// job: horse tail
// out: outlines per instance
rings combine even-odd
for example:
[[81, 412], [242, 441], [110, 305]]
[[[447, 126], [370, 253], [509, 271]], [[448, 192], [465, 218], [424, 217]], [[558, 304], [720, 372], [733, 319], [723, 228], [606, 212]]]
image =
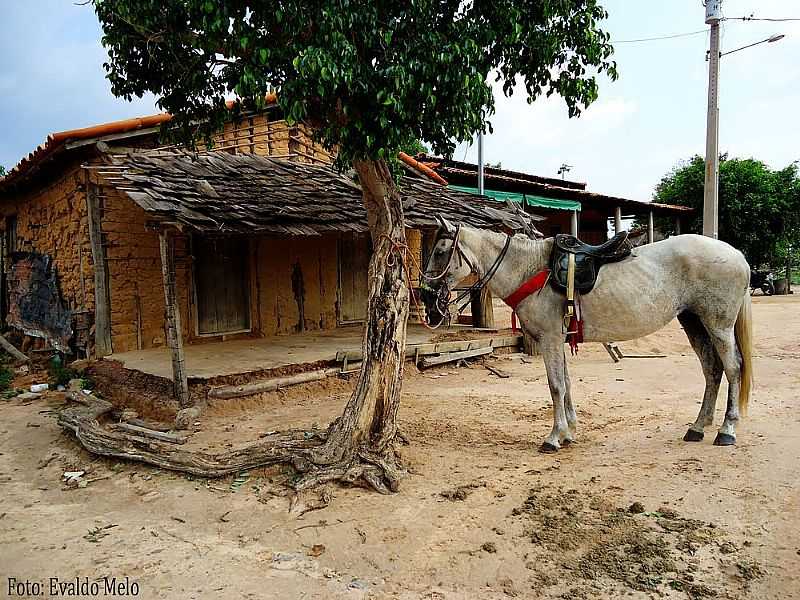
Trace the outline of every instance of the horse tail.
[[742, 359], [740, 383], [739, 404], [740, 414], [745, 415], [747, 411], [752, 384], [753, 371], [752, 358], [753, 345], [751, 299], [747, 289], [745, 290], [744, 299], [738, 314], [734, 330], [736, 342]]

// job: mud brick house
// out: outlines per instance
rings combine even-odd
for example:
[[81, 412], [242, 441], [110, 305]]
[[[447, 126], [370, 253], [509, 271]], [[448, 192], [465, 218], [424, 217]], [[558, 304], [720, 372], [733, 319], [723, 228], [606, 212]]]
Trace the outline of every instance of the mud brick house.
[[[289, 126], [274, 106], [226, 124], [209, 148], [190, 154], [176, 147], [159, 146], [159, 127], [170, 115], [158, 115], [54, 134], [0, 180], [4, 298], [25, 299], [44, 289], [41, 305], [59, 305], [62, 309], [57, 327], [21, 326], [18, 307], [3, 306], [8, 323], [53, 345], [74, 335], [73, 346], [82, 355], [115, 358], [138, 369], [183, 382], [189, 377], [229, 373], [227, 363], [236, 362], [238, 370], [281, 364], [264, 358], [270, 346], [283, 355], [297, 354], [275, 336], [303, 336], [311, 347], [321, 341], [308, 335], [335, 332], [364, 319], [370, 239], [359, 186], [350, 177], [331, 168], [332, 159], [303, 125]], [[407, 221], [409, 244], [420, 259], [424, 236], [436, 230], [435, 214], [441, 213], [457, 221], [488, 228], [513, 227], [514, 216], [489, 199], [447, 188], [433, 172], [406, 156], [408, 171], [401, 188]], [[42, 257], [46, 272], [20, 266], [26, 257]], [[55, 284], [43, 286], [33, 281], [31, 273]], [[204, 359], [224, 370], [205, 368]], [[24, 317], [37, 321], [29, 310]]]

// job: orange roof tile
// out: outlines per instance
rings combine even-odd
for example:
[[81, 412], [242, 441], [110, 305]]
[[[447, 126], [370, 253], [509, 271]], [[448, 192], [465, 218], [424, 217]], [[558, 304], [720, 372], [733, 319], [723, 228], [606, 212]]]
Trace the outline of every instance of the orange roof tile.
[[[69, 141], [126, 133], [132, 131], [154, 127], [171, 120], [173, 116], [169, 113], [160, 113], [160, 114], [145, 116], [106, 123], [88, 127], [53, 133], [47, 136], [46, 141], [22, 159], [0, 180], [0, 190], [6, 187], [61, 148]], [[277, 98], [276, 94], [268, 94], [265, 99], [269, 105], [276, 102]], [[231, 100], [226, 102], [228, 108], [232, 109], [236, 102]]]

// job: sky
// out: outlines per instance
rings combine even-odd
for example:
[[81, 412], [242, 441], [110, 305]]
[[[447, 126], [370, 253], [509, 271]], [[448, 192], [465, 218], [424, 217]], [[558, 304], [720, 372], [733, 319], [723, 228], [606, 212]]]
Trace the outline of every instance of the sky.
[[[600, 98], [577, 119], [568, 119], [565, 103], [554, 96], [529, 106], [520, 92], [511, 98], [498, 97], [492, 122], [495, 132], [484, 139], [485, 159], [506, 168], [554, 177], [563, 162], [572, 166], [569, 179], [587, 182], [591, 191], [649, 201], [659, 180], [679, 162], [705, 150], [708, 34], [701, 34], [659, 41], [615, 44], [615, 52], [620, 78], [614, 82], [600, 78]], [[0, 21], [0, 164], [8, 169], [45, 140], [49, 133], [157, 112], [153, 96], [129, 102], [112, 97], [102, 66], [106, 54], [100, 43], [101, 31], [91, 7], [75, 5], [71, 0], [3, 0], [3, 17]], [[787, 38], [773, 44], [764, 44], [722, 58], [720, 85], [720, 150], [733, 156], [758, 158], [779, 169], [800, 158], [800, 22], [781, 23], [726, 21], [723, 27], [722, 50], [730, 50], [783, 32]], [[605, 25], [614, 40], [628, 40], [706, 30], [701, 0], [600, 0], [610, 15]], [[800, 0], [723, 0], [725, 16], [800, 17]], [[478, 160], [475, 144], [458, 146], [455, 159]]]

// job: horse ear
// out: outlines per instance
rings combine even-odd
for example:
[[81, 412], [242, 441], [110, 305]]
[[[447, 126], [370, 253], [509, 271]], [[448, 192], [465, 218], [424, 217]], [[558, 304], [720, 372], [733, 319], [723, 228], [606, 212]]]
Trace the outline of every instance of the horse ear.
[[444, 232], [450, 234], [454, 233], [456, 229], [454, 225], [448, 221], [439, 214], [437, 213], [436, 218]]

